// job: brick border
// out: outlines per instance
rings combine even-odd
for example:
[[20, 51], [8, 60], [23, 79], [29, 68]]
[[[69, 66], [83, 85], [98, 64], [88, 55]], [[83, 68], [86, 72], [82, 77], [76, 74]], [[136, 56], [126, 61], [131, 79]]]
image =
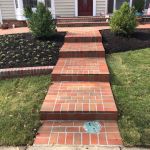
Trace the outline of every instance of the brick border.
[[34, 76], [39, 75], [43, 75], [50, 74], [52, 71], [54, 67], [55, 66], [38, 66], [36, 67], [28, 67], [16, 68], [12, 68], [0, 69], [0, 79], [11, 78], [16, 77], [20, 77], [32, 75]]

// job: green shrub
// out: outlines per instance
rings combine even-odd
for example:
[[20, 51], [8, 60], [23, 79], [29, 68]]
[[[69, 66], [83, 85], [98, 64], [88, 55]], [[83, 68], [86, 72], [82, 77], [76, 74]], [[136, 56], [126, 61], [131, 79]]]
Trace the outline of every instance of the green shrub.
[[38, 38], [47, 38], [51, 36], [55, 31], [56, 28], [55, 23], [52, 17], [51, 12], [47, 9], [43, 3], [38, 3], [36, 11], [34, 12], [33, 13], [30, 19], [29, 20], [29, 27], [34, 36]]
[[133, 33], [137, 25], [136, 17], [135, 12], [133, 8], [130, 8], [129, 4], [126, 2], [124, 2], [120, 9], [114, 12], [114, 13], [110, 20], [111, 31], [115, 33], [116, 34], [123, 35], [127, 36]]
[[150, 128], [148, 129], [144, 129], [143, 133], [142, 134], [141, 140], [143, 145], [150, 146]]
[[24, 16], [28, 19], [30, 19], [33, 13], [32, 8], [30, 7], [26, 7], [24, 10]]
[[144, 9], [145, 1], [146, 0], [136, 0], [134, 3], [135, 10], [140, 13], [142, 13], [143, 9]]

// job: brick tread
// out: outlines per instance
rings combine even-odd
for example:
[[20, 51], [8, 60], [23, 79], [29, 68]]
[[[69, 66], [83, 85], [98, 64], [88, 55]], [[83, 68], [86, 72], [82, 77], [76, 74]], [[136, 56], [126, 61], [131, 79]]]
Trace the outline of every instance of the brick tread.
[[[80, 119], [84, 119], [84, 120], [88, 118], [91, 119], [96, 119], [99, 117], [106, 119], [110, 119], [111, 116], [114, 119], [118, 118], [117, 117], [117, 110], [113, 96], [110, 85], [108, 82], [54, 82], [50, 87], [43, 103], [40, 113], [43, 120], [48, 119], [53, 119], [54, 117], [62, 119], [75, 119], [73, 120]], [[74, 116], [74, 118], [71, 117]]]
[[99, 145], [122, 145], [122, 142], [118, 127], [116, 121], [111, 121], [113, 120], [108, 121], [104, 120], [98, 121], [102, 127], [100, 133], [95, 133], [91, 134], [86, 132], [84, 128], [83, 128], [85, 121], [67, 121], [61, 120], [59, 121], [44, 121], [41, 126], [34, 141], [34, 145], [79, 145], [94, 145], [92, 146]]
[[53, 81], [109, 81], [109, 73], [108, 68], [106, 63], [105, 58], [101, 58], [97, 57], [98, 58], [92, 57], [88, 57], [84, 58], [60, 58], [57, 63], [57, 64], [54, 68], [53, 72], [52, 73], [52, 77]]
[[102, 43], [98, 42], [100, 43], [96, 42], [80, 42], [76, 43], [64, 43], [64, 44], [61, 49], [60, 52], [60, 57], [64, 57], [62, 58], [69, 57], [104, 57], [105, 55], [105, 51]]

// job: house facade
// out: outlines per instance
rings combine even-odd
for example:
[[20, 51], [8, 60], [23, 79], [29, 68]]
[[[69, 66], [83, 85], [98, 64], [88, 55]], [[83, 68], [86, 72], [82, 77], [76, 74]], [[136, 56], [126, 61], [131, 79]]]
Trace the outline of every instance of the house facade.
[[[25, 20], [24, 16], [23, 15], [23, 11], [26, 6], [30, 6], [34, 9], [33, 10], [35, 9], [38, 2], [43, 2], [48, 7], [52, 14], [54, 18], [61, 17], [68, 17], [87, 16], [98, 16], [105, 15], [111, 13], [115, 10], [118, 9], [125, 0], [0, 0], [0, 20], [2, 23], [2, 20], [16, 20], [20, 21]], [[145, 0], [145, 9], [147, 9], [150, 2], [150, 0]], [[128, 1], [131, 7], [133, 4], [134, 0], [128, 0]]]

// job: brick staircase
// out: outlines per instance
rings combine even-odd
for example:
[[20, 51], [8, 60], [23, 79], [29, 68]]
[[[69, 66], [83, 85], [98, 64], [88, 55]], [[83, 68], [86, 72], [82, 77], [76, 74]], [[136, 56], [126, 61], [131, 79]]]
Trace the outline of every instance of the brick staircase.
[[104, 26], [109, 24], [105, 21], [109, 18], [101, 17], [96, 17], [90, 16], [92, 17], [65, 17], [67, 18], [63, 17], [58, 17], [57, 20], [57, 26], [60, 27], [81, 27], [96, 26]]
[[[60, 57], [52, 73], [52, 80], [53, 82], [48, 91], [41, 108], [40, 113], [42, 124], [38, 132], [33, 145], [65, 145], [63, 144], [70, 145], [121, 145], [122, 141], [120, 135], [117, 124], [117, 119], [118, 113], [112, 92], [109, 81], [109, 73], [107, 65], [105, 59], [105, 53], [104, 48], [101, 41], [102, 40], [99, 31], [84, 30], [80, 29], [68, 31], [65, 38], [65, 42], [63, 46], [60, 51]], [[101, 127], [101, 131], [97, 133], [87, 133], [83, 126], [85, 122], [90, 121], [96, 120], [100, 123]]]

